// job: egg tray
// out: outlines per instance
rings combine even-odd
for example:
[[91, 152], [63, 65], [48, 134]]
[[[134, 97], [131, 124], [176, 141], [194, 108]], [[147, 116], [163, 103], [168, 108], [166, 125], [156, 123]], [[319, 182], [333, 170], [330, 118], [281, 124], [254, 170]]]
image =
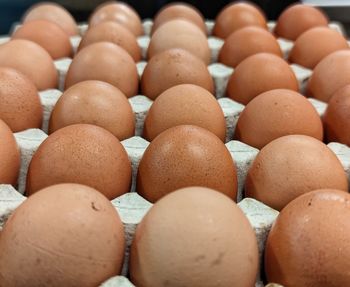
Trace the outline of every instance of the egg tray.
[[[208, 67], [215, 84], [215, 95], [224, 113], [226, 124], [226, 145], [236, 164], [238, 180], [238, 190], [237, 199], [238, 205], [248, 218], [255, 232], [258, 242], [261, 271], [263, 270], [263, 255], [266, 239], [269, 231], [279, 212], [251, 198], [243, 198], [243, 191], [245, 179], [248, 171], [259, 150], [241, 142], [232, 139], [239, 115], [244, 110], [244, 105], [224, 97], [227, 83], [234, 69], [216, 62], [223, 40], [210, 36], [208, 40], [212, 57], [212, 63]], [[141, 137], [145, 118], [153, 101], [142, 95], [137, 95], [129, 99], [136, 119], [136, 125], [135, 136], [121, 142], [126, 150], [132, 165], [132, 182], [130, 192], [111, 201], [118, 211], [124, 226], [126, 237], [126, 249], [124, 263], [121, 276], [114, 277], [100, 286], [107, 287], [125, 287], [134, 286], [127, 278], [130, 246], [137, 226], [150, 208], [152, 204], [136, 193], [136, 180], [138, 165], [149, 143]], [[0, 185], [0, 231], [13, 211], [26, 199], [24, 195], [27, 171], [31, 158], [42, 142], [47, 138], [48, 123], [52, 111], [63, 90], [65, 77], [72, 59], [64, 58], [54, 62], [59, 75], [59, 81], [58, 86], [60, 90], [53, 89], [39, 92], [39, 96], [43, 107], [43, 124], [41, 129], [31, 129], [20, 132], [14, 134], [21, 153], [21, 167], [17, 186], [5, 185]], [[350, 181], [350, 148], [340, 143], [331, 143], [327, 145], [335, 153], [341, 162]], [[303, 93], [306, 84], [313, 71], [297, 65], [293, 64], [291, 66], [298, 80], [301, 93]], [[143, 23], [145, 35], [138, 38], [138, 42], [142, 50], [142, 54], [145, 60], [149, 40], [149, 36], [152, 26], [152, 20], [145, 20]], [[324, 113], [328, 105], [313, 98], [308, 99], [321, 117]], [[293, 42], [282, 39], [277, 39], [286, 59], [293, 46]], [[76, 51], [82, 36], [75, 36], [70, 38], [75, 51]], [[143, 61], [137, 63], [137, 68], [140, 78], [147, 63]], [[343, 27], [339, 23], [331, 22], [330, 27], [344, 34]], [[209, 36], [210, 34], [214, 25], [214, 21], [206, 21]], [[80, 34], [83, 35], [87, 29], [86, 23], [79, 25]], [[256, 287], [264, 286], [259, 272], [257, 278]], [[9, 41], [10, 36], [0, 37], [0, 44]], [[274, 22], [269, 22], [268, 26], [271, 31], [275, 24]], [[269, 287], [280, 286], [269, 283]], [[15, 29], [19, 26], [15, 25]]]

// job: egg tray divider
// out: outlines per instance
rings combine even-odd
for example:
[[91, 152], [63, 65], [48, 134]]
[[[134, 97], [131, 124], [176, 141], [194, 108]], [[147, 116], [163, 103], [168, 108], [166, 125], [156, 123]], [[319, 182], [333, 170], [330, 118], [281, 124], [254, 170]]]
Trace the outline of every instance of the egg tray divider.
[[[243, 198], [243, 189], [246, 176], [249, 169], [259, 150], [238, 141], [231, 140], [240, 114], [244, 108], [244, 105], [224, 97], [227, 83], [234, 69], [216, 62], [220, 50], [223, 44], [223, 40], [209, 36], [208, 41], [212, 57], [212, 64], [207, 66], [215, 84], [215, 95], [224, 113], [227, 133], [226, 145], [236, 164], [238, 180], [238, 192], [237, 199], [238, 205], [248, 218], [255, 232], [258, 242], [260, 261], [260, 266], [263, 266], [262, 257], [268, 233], [279, 212], [251, 198]], [[126, 249], [122, 275], [114, 277], [103, 283], [100, 287], [129, 287], [134, 286], [127, 278], [130, 246], [137, 226], [150, 208], [152, 204], [136, 193], [136, 176], [139, 163], [149, 142], [141, 137], [145, 118], [153, 101], [141, 94], [128, 99], [135, 115], [136, 123], [135, 136], [121, 142], [127, 152], [132, 165], [132, 183], [130, 192], [111, 201], [118, 211], [124, 226], [126, 237]], [[39, 96], [43, 107], [43, 122], [42, 129], [31, 129], [20, 132], [14, 134], [21, 152], [21, 165], [17, 189], [9, 185], [0, 185], [0, 231], [11, 213], [27, 198], [23, 194], [25, 190], [26, 177], [29, 164], [33, 155], [42, 142], [47, 138], [48, 123], [52, 111], [63, 90], [65, 77], [72, 59], [67, 58], [56, 60], [55, 65], [59, 75], [59, 90], [53, 89], [40, 92]], [[331, 143], [327, 145], [339, 157], [350, 182], [350, 148], [340, 143]], [[299, 82], [300, 91], [303, 92], [312, 71], [298, 65], [292, 64], [291, 66]], [[142, 50], [142, 55], [145, 60], [149, 40], [149, 36], [153, 23], [150, 19], [143, 22], [145, 36], [138, 37], [138, 42]], [[282, 39], [277, 39], [286, 59], [293, 46], [293, 42]], [[327, 104], [309, 97], [310, 102], [316, 109], [320, 116], [324, 114]], [[332, 21], [330, 27], [345, 35], [341, 24]], [[75, 52], [80, 42], [81, 36], [73, 36], [71, 40]], [[147, 63], [143, 61], [136, 64], [140, 78]], [[264, 287], [259, 271], [255, 287]], [[205, 21], [210, 35], [214, 25], [214, 21]], [[83, 35], [87, 29], [87, 24], [80, 24], [79, 28], [80, 34]], [[9, 41], [10, 37], [0, 37], [0, 44]], [[275, 22], [268, 22], [269, 30], [273, 29]], [[268, 287], [284, 287], [279, 285], [269, 284]]]

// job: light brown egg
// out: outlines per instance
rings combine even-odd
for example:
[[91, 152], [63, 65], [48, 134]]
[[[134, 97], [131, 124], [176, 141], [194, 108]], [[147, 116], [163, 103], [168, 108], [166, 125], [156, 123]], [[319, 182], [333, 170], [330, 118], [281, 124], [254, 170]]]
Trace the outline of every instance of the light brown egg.
[[327, 27], [316, 27], [306, 31], [297, 38], [291, 51], [289, 57], [290, 62], [298, 64], [307, 68], [312, 69], [324, 58], [328, 55], [335, 51], [350, 48], [345, 38], [338, 32], [334, 30]]
[[257, 241], [253, 230], [247, 218], [236, 204], [227, 197], [211, 189], [199, 187], [191, 187], [178, 190], [161, 199], [151, 208], [137, 228], [134, 240], [131, 248], [130, 273], [131, 281], [137, 286], [150, 286], [154, 287], [169, 286], [179, 287], [184, 286], [199, 286], [203, 287], [222, 286], [254, 286], [258, 268], [258, 254]]
[[295, 74], [286, 61], [275, 55], [266, 53], [258, 53], [247, 58], [239, 64], [230, 78], [227, 87], [227, 96], [238, 102], [246, 105], [255, 97], [264, 92], [275, 89], [289, 89], [294, 91], [298, 91], [298, 83]]
[[0, 68], [0, 118], [10, 127], [13, 132], [17, 132], [32, 128], [41, 128], [42, 124], [43, 111], [37, 89], [33, 83], [25, 76], [18, 71], [8, 68]]
[[29, 9], [28, 9], [23, 18], [23, 23], [25, 23], [34, 20], [47, 20], [55, 23], [61, 27], [69, 36], [73, 36], [78, 34], [78, 29], [77, 24], [71, 14], [62, 6], [58, 4], [51, 2], [43, 2], [34, 5]]
[[16, 185], [20, 167], [20, 152], [13, 134], [10, 128], [6, 124], [5, 122], [0, 119], [0, 139], [1, 137], [0, 146], [0, 184], [11, 184], [14, 186]]
[[267, 277], [270, 282], [276, 282], [286, 286], [302, 286], [317, 287], [350, 286], [350, 275], [347, 271], [350, 267], [350, 244], [348, 239], [350, 235], [350, 224], [348, 219], [350, 215], [349, 201], [350, 197], [348, 193], [337, 190], [317, 190], [299, 197], [286, 206], [279, 215], [268, 236], [265, 252], [265, 268]]
[[241, 28], [248, 26], [258, 26], [267, 29], [266, 19], [261, 9], [257, 6], [252, 3], [248, 2], [236, 2], [226, 6], [218, 15], [215, 21], [215, 25], [213, 31], [213, 35], [224, 39], [228, 37], [232, 33]]
[[219, 56], [219, 62], [231, 67], [235, 67], [246, 58], [252, 55], [263, 52], [274, 54], [280, 57], [284, 56], [283, 55], [281, 49], [275, 37], [271, 33], [264, 29], [260, 27], [256, 26], [249, 26], [240, 29], [233, 33], [226, 39], [224, 44], [220, 51]]
[[39, 91], [42, 91], [48, 89], [56, 88], [58, 84], [58, 74], [50, 54], [43, 48], [37, 44], [31, 41], [20, 39], [16, 39], [0, 45], [0, 66], [12, 68], [17, 70], [29, 78], [35, 85]]
[[303, 194], [316, 189], [331, 188], [347, 191], [348, 187], [347, 177], [342, 165], [334, 153], [324, 144], [320, 141], [308, 136], [302, 135], [289, 135], [277, 139], [271, 142], [262, 149], [257, 156], [248, 172], [245, 187], [246, 196], [254, 198], [277, 210], [281, 210], [292, 200]]
[[93, 12], [89, 20], [89, 24], [91, 28], [92, 27], [102, 22], [108, 21], [112, 21], [116, 22], [120, 24], [129, 30], [137, 37], [143, 35], [143, 29], [140, 17], [137, 13], [132, 7], [125, 3], [121, 2], [112, 2], [101, 6]]
[[249, 145], [260, 149], [273, 140], [286, 135], [291, 135], [295, 134], [306, 135], [313, 137], [321, 141], [323, 140], [323, 128], [321, 119], [313, 105], [302, 95], [294, 91], [283, 89], [277, 89], [262, 93], [249, 102], [241, 114], [238, 120], [235, 132], [235, 138]]
[[138, 77], [136, 65], [132, 57], [122, 48], [114, 44], [107, 42], [99, 42], [90, 45], [81, 50], [75, 57], [68, 70], [65, 83], [65, 90], [77, 83], [88, 80], [98, 80], [106, 82], [113, 85], [122, 91], [127, 97], [131, 97], [137, 94], [139, 77]]
[[277, 20], [276, 26], [274, 30], [275, 34], [280, 37], [294, 41], [304, 32], [314, 27], [321, 26], [328, 26], [328, 19], [326, 15], [319, 9], [308, 5], [298, 4], [294, 4], [289, 7], [283, 11]]
[[26, 187], [26, 191], [27, 195], [31, 195], [41, 189], [55, 184], [64, 183], [78, 183], [93, 187], [99, 191], [111, 200], [129, 191], [131, 180], [131, 165], [126, 152], [124, 148], [116, 137], [105, 129], [97, 126], [86, 124], [76, 124], [58, 130], [52, 134], [41, 144], [31, 160], [28, 171]]
[[201, 186], [211, 188], [220, 191], [236, 201], [237, 187], [237, 176], [235, 164], [228, 150], [222, 141], [212, 133], [200, 127], [189, 125], [181, 125], [166, 130], [153, 140], [146, 150], [141, 160], [138, 171], [137, 182], [137, 192], [142, 196], [151, 202], [155, 202], [167, 194], [177, 189], [192, 186]]
[[141, 61], [141, 50], [137, 42], [135, 37], [128, 29], [117, 23], [110, 21], [106, 21], [108, 22], [103, 22], [89, 29], [83, 37], [78, 49], [78, 51], [87, 46], [97, 42], [110, 42], [115, 44], [119, 46], [128, 52], [135, 62]]
[[98, 286], [111, 277], [120, 274], [124, 256], [125, 242], [123, 225], [118, 214], [112, 204], [96, 190], [86, 186], [75, 184], [59, 184], [42, 190], [29, 198], [16, 209], [5, 225], [0, 241], [0, 266], [1, 272], [0, 285], [9, 287], [18, 286]]
[[49, 127], [49, 133], [52, 133], [59, 129], [69, 125], [78, 124], [92, 124], [104, 128], [116, 136], [120, 141], [132, 137], [135, 132], [135, 120], [133, 111], [129, 102], [123, 93], [115, 87], [107, 83], [99, 81], [85, 81], [77, 84], [65, 91], [56, 104], [51, 115]]
[[223, 141], [225, 141], [226, 135], [226, 121], [222, 109], [213, 95], [203, 88], [192, 84], [183, 84], [172, 87], [161, 94], [152, 105], [146, 116], [144, 127], [144, 138], [151, 141], [162, 132], [172, 127], [180, 125], [195, 125], [207, 129], [219, 137]]
[[176, 85], [183, 84], [192, 84], [200, 86], [204, 88], [213, 94], [214, 92], [214, 82], [205, 64], [200, 59], [189, 52], [182, 49], [170, 49], [152, 57], [149, 61], [143, 73], [141, 80], [141, 88], [142, 94], [154, 100], [164, 91]]
[[328, 102], [333, 94], [338, 90], [346, 85], [350, 84], [350, 77], [348, 76], [350, 72], [350, 50], [340, 50], [342, 51], [337, 51], [327, 56], [317, 64], [310, 79], [309, 79], [306, 92], [307, 96], [312, 97], [325, 102]]

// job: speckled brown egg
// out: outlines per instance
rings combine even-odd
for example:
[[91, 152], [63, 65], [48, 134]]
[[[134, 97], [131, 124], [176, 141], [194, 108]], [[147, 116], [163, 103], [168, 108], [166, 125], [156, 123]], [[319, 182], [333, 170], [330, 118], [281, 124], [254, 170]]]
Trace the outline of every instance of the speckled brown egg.
[[141, 80], [141, 88], [142, 94], [154, 100], [164, 91], [176, 85], [183, 84], [194, 84], [204, 88], [213, 94], [214, 92], [214, 82], [206, 66], [201, 59], [182, 49], [171, 49], [158, 54], [150, 59], [143, 73]]
[[110, 42], [115, 44], [121, 47], [128, 52], [135, 62], [141, 61], [141, 50], [137, 42], [135, 37], [128, 29], [117, 23], [110, 21], [106, 21], [108, 22], [103, 22], [89, 29], [83, 37], [78, 49], [78, 51], [87, 46], [97, 42]]
[[69, 36], [73, 36], [78, 34], [78, 28], [76, 23], [74, 19], [70, 13], [62, 6], [58, 4], [51, 2], [44, 2], [33, 5], [30, 9], [28, 9], [23, 18], [23, 23], [35, 20], [47, 20], [55, 23], [61, 27]]
[[0, 146], [0, 184], [9, 184], [16, 185], [19, 172], [20, 164], [20, 152], [13, 134], [11, 130], [4, 121], [0, 120], [0, 139], [1, 137]]
[[261, 9], [252, 3], [248, 2], [236, 2], [228, 5], [220, 12], [216, 18], [214, 27], [213, 31], [213, 35], [224, 39], [228, 37], [232, 33], [241, 28], [248, 26], [258, 26], [267, 29], [266, 19]]
[[307, 5], [300, 4], [292, 5], [283, 11], [277, 20], [277, 22], [274, 31], [277, 36], [294, 41], [304, 32], [312, 28], [320, 26], [328, 26], [328, 19], [326, 15], [318, 8]]
[[65, 91], [56, 104], [51, 115], [49, 127], [49, 134], [59, 129], [69, 125], [84, 123], [85, 124], [93, 124], [106, 129], [116, 136], [120, 141], [132, 137], [135, 131], [135, 120], [133, 111], [129, 102], [123, 93], [115, 87], [107, 83], [99, 81], [85, 81], [77, 84]]
[[290, 62], [298, 64], [307, 68], [312, 69], [324, 58], [328, 55], [335, 51], [350, 48], [345, 38], [338, 32], [334, 30], [327, 27], [316, 27], [306, 31], [297, 38], [291, 51], [289, 57]]
[[122, 48], [117, 45], [107, 42], [99, 42], [90, 45], [81, 50], [75, 57], [68, 70], [65, 83], [65, 90], [77, 83], [88, 80], [98, 80], [106, 82], [113, 85], [119, 89], [128, 97], [136, 95], [138, 90], [139, 77], [138, 77], [136, 65], [132, 57]]
[[180, 125], [195, 125], [207, 129], [216, 135], [223, 141], [225, 141], [226, 133], [226, 121], [222, 109], [213, 95], [203, 88], [192, 84], [183, 84], [172, 87], [161, 94], [152, 105], [146, 116], [144, 127], [144, 138], [151, 141], [162, 132], [172, 127]]
[[120, 274], [124, 256], [125, 242], [123, 225], [118, 214], [112, 204], [96, 190], [86, 186], [75, 184], [59, 184], [42, 190], [29, 198], [16, 209], [5, 225], [0, 241], [0, 266], [1, 272], [0, 285], [9, 287], [18, 286], [88, 286], [92, 287], [98, 286], [111, 277]]
[[249, 26], [238, 30], [234, 32], [226, 39], [224, 44], [220, 51], [219, 56], [219, 62], [231, 67], [235, 67], [246, 58], [252, 55], [263, 52], [274, 54], [282, 58], [282, 52], [280, 47], [275, 37], [271, 33], [264, 29], [260, 27], [254, 26]]
[[271, 142], [262, 149], [257, 156], [248, 172], [245, 187], [246, 196], [254, 198], [277, 210], [281, 210], [292, 200], [303, 194], [316, 189], [331, 188], [347, 191], [348, 187], [347, 177], [342, 165], [334, 153], [327, 146], [317, 139], [303, 135], [289, 135], [277, 139]]
[[286, 61], [275, 55], [267, 53], [258, 53], [247, 58], [239, 64], [230, 78], [227, 87], [227, 95], [234, 100], [245, 105], [258, 95], [264, 92], [275, 89], [289, 89], [294, 91], [298, 91], [298, 82], [294, 73]]
[[286, 135], [291, 135], [295, 134], [306, 135], [313, 137], [321, 141], [323, 140], [323, 128], [321, 119], [313, 105], [302, 95], [294, 91], [283, 89], [276, 89], [261, 94], [248, 103], [238, 119], [237, 126], [235, 132], [235, 138], [249, 145], [260, 149], [273, 140]]
[[83, 184], [95, 188], [103, 194], [109, 199], [113, 199], [129, 191], [131, 179], [131, 165], [126, 152], [124, 148], [116, 137], [105, 129], [94, 125], [84, 124], [77, 124], [62, 128], [53, 133], [41, 144], [31, 160], [28, 171], [26, 187], [26, 191], [27, 195], [31, 195], [41, 189], [55, 184], [64, 183], [74, 183]]
[[13, 132], [17, 132], [32, 128], [41, 128], [42, 124], [43, 111], [37, 89], [33, 83], [28, 78], [18, 71], [8, 68], [0, 68], [0, 118], [10, 127]]
[[0, 66], [12, 68], [17, 70], [29, 78], [36, 86], [39, 91], [56, 88], [58, 84], [58, 74], [50, 54], [43, 48], [37, 44], [31, 41], [20, 39], [16, 39], [0, 45]]
[[265, 252], [265, 268], [267, 277], [270, 282], [276, 282], [286, 286], [334, 287], [350, 285], [350, 275], [348, 271], [350, 267], [350, 245], [348, 239], [350, 235], [350, 224], [348, 219], [350, 215], [350, 194], [337, 190], [317, 190], [299, 197], [286, 206], [279, 215], [268, 236]]
[[211, 188], [220, 191], [236, 201], [237, 187], [237, 177], [235, 164], [228, 150], [222, 141], [212, 133], [205, 129], [196, 126], [186, 125], [182, 125], [168, 129], [155, 138], [147, 148], [141, 160], [138, 171], [137, 182], [137, 192], [142, 196], [151, 202], [155, 202], [165, 195], [177, 189], [192, 186], [201, 186]]
[[179, 287], [184, 286], [199, 286], [203, 287], [222, 286], [254, 286], [258, 268], [258, 252], [257, 241], [253, 230], [247, 218], [236, 204], [227, 197], [213, 190], [200, 187], [191, 187], [178, 190], [168, 195], [157, 202], [146, 215], [136, 230], [135, 237], [131, 248], [130, 273], [131, 281], [137, 286], [150, 286], [154, 287], [169, 286]]

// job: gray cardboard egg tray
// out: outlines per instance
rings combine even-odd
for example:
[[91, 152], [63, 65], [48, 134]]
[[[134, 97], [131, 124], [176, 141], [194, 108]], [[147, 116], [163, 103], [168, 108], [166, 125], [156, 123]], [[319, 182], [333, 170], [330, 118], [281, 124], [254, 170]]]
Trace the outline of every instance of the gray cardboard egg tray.
[[[216, 96], [225, 116], [227, 128], [226, 146], [234, 159], [237, 168], [238, 182], [238, 194], [237, 199], [238, 205], [248, 218], [256, 234], [259, 248], [261, 267], [265, 243], [269, 231], [279, 212], [251, 198], [243, 198], [243, 189], [246, 176], [249, 168], [259, 151], [255, 148], [238, 141], [232, 140], [234, 131], [238, 118], [245, 106], [228, 98], [224, 97], [227, 83], [230, 76], [234, 71], [230, 68], [215, 62], [219, 51], [223, 43], [220, 39], [209, 37], [209, 43], [212, 53], [213, 63], [208, 68], [215, 82]], [[130, 192], [111, 201], [117, 210], [124, 225], [126, 237], [126, 250], [122, 276], [113, 277], [100, 286], [107, 287], [125, 287], [134, 286], [127, 278], [129, 255], [129, 249], [137, 226], [150, 208], [152, 204], [136, 193], [136, 178], [138, 165], [149, 143], [141, 137], [145, 118], [153, 101], [142, 95], [138, 95], [129, 99], [135, 115], [136, 123], [136, 129], [134, 137], [122, 141], [122, 145], [125, 147], [132, 165], [132, 183]], [[32, 157], [39, 146], [47, 137], [48, 123], [52, 109], [62, 93], [60, 90], [47, 90], [39, 93], [44, 112], [44, 117], [42, 129], [31, 129], [20, 132], [14, 134], [21, 152], [21, 166], [18, 183], [16, 187], [9, 185], [0, 185], [0, 232], [8, 217], [26, 198], [23, 194], [25, 190], [25, 185], [27, 170]], [[329, 143], [329, 147], [339, 158], [350, 181], [350, 147], [337, 143]], [[298, 78], [301, 92], [303, 90], [312, 71], [297, 65], [290, 65]], [[65, 76], [72, 59], [59, 59], [55, 64], [59, 74], [59, 87], [63, 88]], [[321, 116], [324, 114], [327, 104], [311, 98], [309, 100]], [[278, 39], [286, 57], [294, 44], [288, 40]], [[138, 41], [145, 56], [149, 40], [149, 36], [141, 36]], [[145, 34], [149, 35], [153, 21], [147, 20], [144, 23]], [[147, 62], [138, 62], [137, 66], [140, 77]], [[71, 38], [75, 49], [79, 44], [81, 37], [77, 36]], [[330, 26], [342, 33], [342, 26], [336, 23], [331, 23]], [[257, 287], [264, 286], [259, 273], [256, 282]], [[210, 35], [214, 23], [207, 20], [208, 31]], [[87, 25], [83, 24], [79, 26], [82, 35], [86, 31]], [[10, 37], [1, 37], [0, 44], [8, 41]], [[279, 285], [269, 284], [268, 287], [284, 287]], [[274, 24], [270, 22], [269, 26], [271, 30]]]

